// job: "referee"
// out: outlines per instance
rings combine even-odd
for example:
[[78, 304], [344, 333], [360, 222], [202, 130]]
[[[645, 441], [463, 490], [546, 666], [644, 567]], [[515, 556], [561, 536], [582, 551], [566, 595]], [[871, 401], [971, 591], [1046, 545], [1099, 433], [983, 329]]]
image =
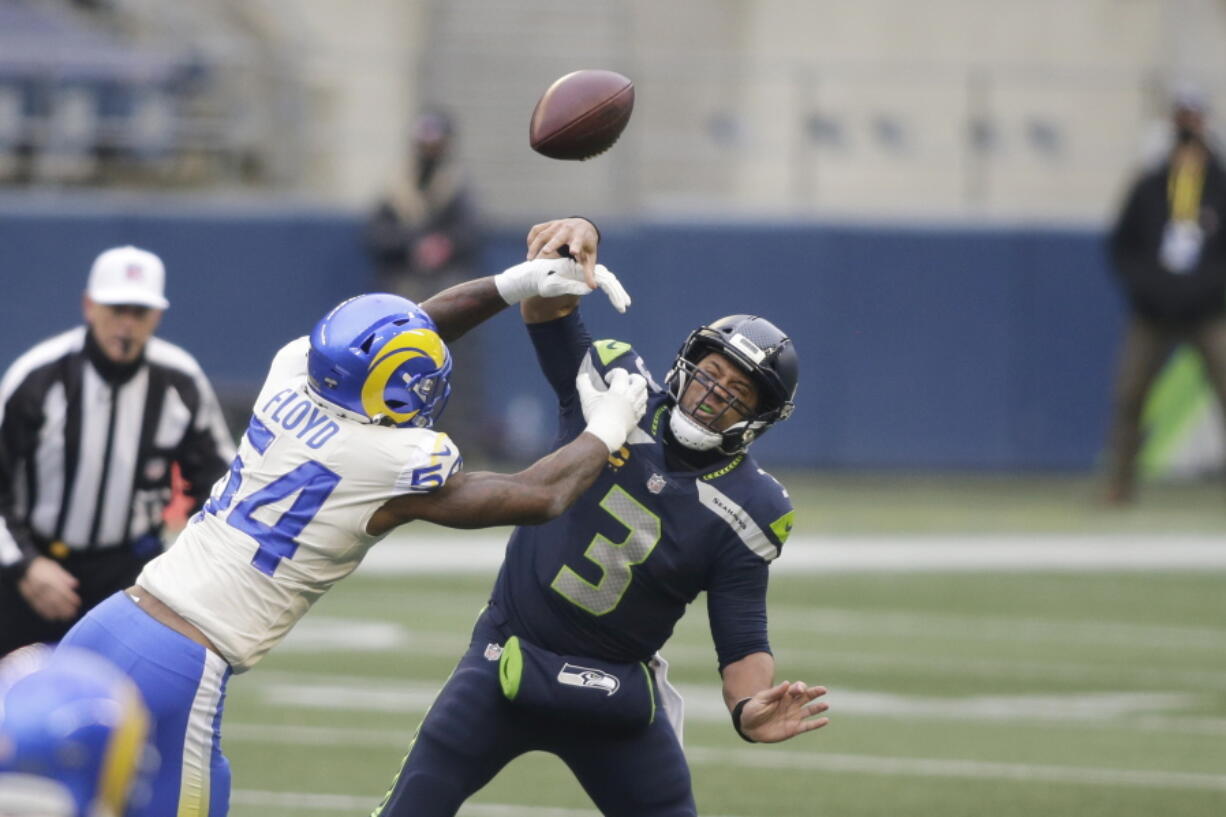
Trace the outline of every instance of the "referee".
[[228, 467], [235, 450], [212, 388], [195, 359], [183, 349], [153, 336], [168, 302], [164, 296], [164, 266], [156, 255], [129, 245], [104, 251], [93, 263], [83, 301], [85, 325], [43, 341], [15, 360], [0, 382], [0, 655], [36, 641], [56, 641], [92, 606], [132, 583], [143, 565], [162, 550], [162, 514], [171, 497], [171, 465], [177, 464], [198, 504]]

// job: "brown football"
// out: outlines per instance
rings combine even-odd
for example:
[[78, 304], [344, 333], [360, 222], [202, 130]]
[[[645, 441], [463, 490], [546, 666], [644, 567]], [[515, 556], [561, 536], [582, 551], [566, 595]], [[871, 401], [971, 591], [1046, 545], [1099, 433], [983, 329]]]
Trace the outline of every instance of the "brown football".
[[635, 93], [631, 80], [615, 71], [588, 69], [570, 73], [556, 80], [544, 93], [535, 106], [530, 123], [530, 145], [535, 151], [549, 158], [569, 160], [585, 160], [604, 152], [614, 144], [628, 123], [633, 109]]

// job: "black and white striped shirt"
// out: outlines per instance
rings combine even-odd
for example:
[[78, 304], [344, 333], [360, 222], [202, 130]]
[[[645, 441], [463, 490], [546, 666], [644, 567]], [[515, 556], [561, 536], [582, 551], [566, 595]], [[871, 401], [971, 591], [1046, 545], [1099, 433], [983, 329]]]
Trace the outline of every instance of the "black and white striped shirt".
[[0, 570], [22, 570], [30, 557], [61, 541], [72, 551], [99, 550], [123, 545], [160, 530], [163, 511], [171, 496], [171, 464], [177, 462], [195, 497], [203, 498], [234, 456], [234, 448], [213, 389], [195, 359], [183, 349], [156, 337], [149, 340], [139, 365], [117, 366], [106, 361], [88, 336], [86, 327], [79, 327], [39, 343], [16, 360], [0, 382]]

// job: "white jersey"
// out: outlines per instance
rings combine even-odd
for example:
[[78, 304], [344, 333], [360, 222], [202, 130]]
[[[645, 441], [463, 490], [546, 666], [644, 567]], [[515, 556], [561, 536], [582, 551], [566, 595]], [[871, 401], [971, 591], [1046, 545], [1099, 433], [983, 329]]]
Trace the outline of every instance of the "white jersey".
[[236, 673], [247, 670], [269, 651], [334, 583], [351, 573], [378, 538], [365, 532], [373, 513], [396, 495], [436, 491], [462, 465], [459, 451], [445, 434], [428, 430], [387, 427], [360, 422], [309, 392], [306, 381], [307, 337], [289, 343], [276, 355], [229, 473], [217, 482], [208, 501], [169, 549], [146, 566], [137, 581], [207, 636]]

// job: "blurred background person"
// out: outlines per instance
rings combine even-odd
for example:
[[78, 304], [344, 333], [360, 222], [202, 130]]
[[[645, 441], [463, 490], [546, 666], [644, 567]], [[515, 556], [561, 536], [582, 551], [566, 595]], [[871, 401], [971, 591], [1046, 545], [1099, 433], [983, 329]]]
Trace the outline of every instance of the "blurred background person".
[[471, 278], [479, 260], [480, 244], [480, 227], [471, 189], [454, 153], [455, 128], [451, 118], [441, 111], [427, 111], [418, 116], [413, 126], [405, 170], [380, 200], [368, 225], [368, 247], [376, 268], [376, 288], [419, 302], [442, 289]]
[[1109, 445], [1107, 503], [1124, 504], [1134, 499], [1137, 457], [1142, 441], [1142, 414], [1151, 386], [1176, 346], [1187, 342], [1200, 353], [1208, 380], [1222, 405], [1226, 405], [1226, 239], [1221, 226], [1226, 213], [1226, 175], [1207, 138], [1205, 97], [1197, 89], [1183, 88], [1174, 95], [1171, 116], [1173, 143], [1164, 161], [1141, 174], [1131, 186], [1109, 237], [1111, 260], [1130, 312], [1120, 351]]
[[[366, 244], [375, 269], [375, 290], [393, 293], [420, 303], [434, 293], [475, 276], [480, 267], [481, 229], [473, 193], [455, 152], [456, 132], [452, 117], [440, 110], [425, 110], [413, 122], [404, 170], [378, 202], [366, 228]], [[455, 344], [454, 354], [467, 365], [456, 366], [455, 386], [462, 399], [457, 400], [448, 418], [455, 433], [472, 452], [498, 453], [497, 436], [485, 418], [481, 371], [474, 362], [480, 359], [480, 335], [472, 334]]]
[[145, 795], [148, 774], [156, 760], [146, 748], [151, 717], [135, 684], [109, 661], [89, 651], [32, 646], [18, 651], [0, 664], [0, 817], [123, 817], [131, 803]]
[[172, 466], [178, 465], [196, 502], [203, 502], [213, 483], [226, 469], [235, 450], [212, 387], [194, 358], [180, 347], [153, 336], [169, 303], [164, 294], [165, 268], [157, 255], [130, 245], [106, 250], [94, 261], [82, 301], [85, 324], [41, 342], [12, 362], [0, 386], [0, 656], [28, 643], [57, 641], [91, 607], [133, 581], [145, 563], [162, 551], [163, 512], [171, 498]]

